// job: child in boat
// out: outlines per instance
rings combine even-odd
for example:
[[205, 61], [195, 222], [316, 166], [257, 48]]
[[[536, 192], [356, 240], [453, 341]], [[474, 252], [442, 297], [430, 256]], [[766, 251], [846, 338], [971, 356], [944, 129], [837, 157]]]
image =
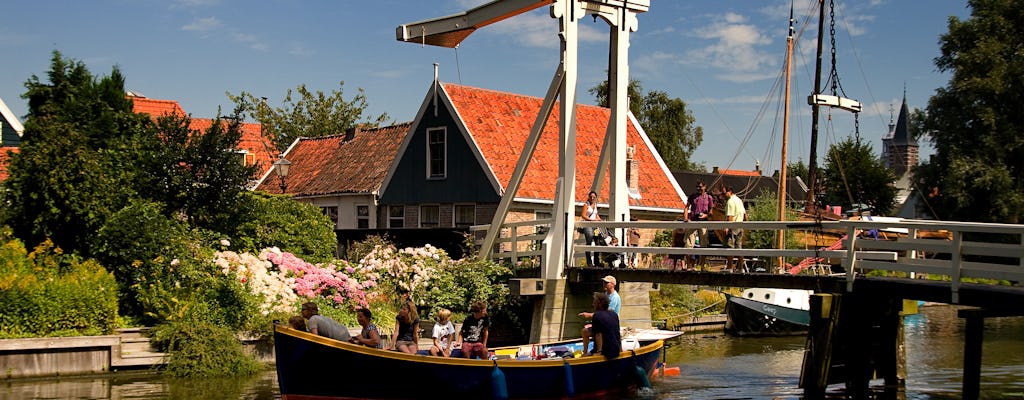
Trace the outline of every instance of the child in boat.
[[489, 334], [489, 330], [490, 320], [487, 314], [487, 307], [485, 303], [481, 301], [477, 301], [472, 304], [470, 309], [471, 313], [463, 322], [459, 335], [462, 345], [461, 349], [463, 358], [474, 358], [487, 359], [488, 355], [487, 342]]
[[454, 348], [455, 335], [456, 331], [454, 325], [450, 319], [451, 315], [451, 311], [447, 309], [440, 309], [435, 316], [435, 323], [433, 327], [433, 344], [429, 351], [432, 356], [437, 356], [450, 357], [452, 349]]

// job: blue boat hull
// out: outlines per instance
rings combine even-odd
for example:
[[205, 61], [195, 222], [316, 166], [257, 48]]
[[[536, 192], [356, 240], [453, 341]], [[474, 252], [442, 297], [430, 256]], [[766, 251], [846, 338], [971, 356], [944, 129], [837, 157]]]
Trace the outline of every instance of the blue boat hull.
[[[275, 326], [276, 367], [282, 400], [316, 399], [356, 399], [472, 398], [483, 399], [506, 396], [511, 399], [544, 399], [574, 397], [595, 397], [634, 390], [646, 382], [661, 355], [663, 342], [657, 341], [627, 352], [614, 359], [597, 356], [568, 359], [526, 360], [475, 360], [414, 355], [368, 348], [334, 340], [280, 326]], [[504, 378], [500, 382], [494, 379], [496, 366]], [[504, 393], [494, 393], [503, 382]]]

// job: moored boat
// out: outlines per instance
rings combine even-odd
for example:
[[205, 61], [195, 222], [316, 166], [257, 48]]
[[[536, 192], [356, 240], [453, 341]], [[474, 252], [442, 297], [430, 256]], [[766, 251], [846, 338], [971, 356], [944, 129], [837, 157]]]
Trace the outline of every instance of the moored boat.
[[[292, 329], [283, 325], [275, 325], [276, 365], [281, 396], [284, 400], [311, 399], [395, 399], [452, 397], [481, 399], [490, 398], [528, 399], [604, 396], [631, 391], [650, 384], [648, 379], [662, 353], [663, 341], [639, 342], [637, 348], [623, 351], [618, 357], [610, 359], [600, 356], [573, 357], [570, 343], [525, 346], [514, 356], [507, 355], [491, 360], [434, 357], [420, 354], [408, 354], [360, 346]], [[507, 353], [510, 349], [495, 349], [496, 354]]]
[[744, 290], [741, 296], [726, 294], [727, 300], [725, 309], [727, 318], [725, 328], [726, 333], [738, 336], [775, 336], [802, 335], [807, 333], [810, 319], [809, 310], [809, 297], [812, 292], [807, 290], [766, 288], [753, 288]]

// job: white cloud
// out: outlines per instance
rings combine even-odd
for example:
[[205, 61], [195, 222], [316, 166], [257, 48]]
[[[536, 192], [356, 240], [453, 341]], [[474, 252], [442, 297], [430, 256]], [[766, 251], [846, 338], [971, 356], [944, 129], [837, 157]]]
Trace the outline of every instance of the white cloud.
[[300, 44], [293, 44], [288, 52], [288, 53], [292, 55], [305, 57], [313, 55], [317, 53], [313, 50], [306, 48]]
[[710, 67], [722, 69], [728, 72], [739, 72], [748, 73], [762, 71], [766, 68], [778, 65], [776, 59], [759, 48], [768, 45], [773, 42], [761, 33], [758, 27], [748, 23], [745, 16], [730, 12], [717, 17], [715, 22], [708, 26], [696, 29], [693, 33], [697, 38], [709, 40], [711, 44], [699, 49], [688, 51], [687, 56], [689, 64], [705, 64]]
[[259, 51], [269, 51], [269, 47], [266, 43], [261, 42], [257, 36], [251, 34], [239, 33], [235, 33], [231, 35], [235, 41], [241, 43], [245, 45], [251, 49]]
[[207, 17], [203, 18], [195, 19], [190, 23], [180, 28], [185, 31], [206, 32], [217, 29], [223, 26], [222, 22], [215, 17]]

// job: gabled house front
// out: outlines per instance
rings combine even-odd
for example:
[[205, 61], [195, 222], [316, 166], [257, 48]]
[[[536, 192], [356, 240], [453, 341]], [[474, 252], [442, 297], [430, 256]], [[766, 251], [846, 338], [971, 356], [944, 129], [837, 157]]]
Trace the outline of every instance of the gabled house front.
[[[491, 223], [499, 202], [507, 187], [543, 100], [539, 98], [435, 81], [428, 91], [384, 183], [380, 201], [386, 210], [386, 226], [393, 229], [428, 228], [460, 228]], [[641, 128], [631, 116], [628, 126], [627, 177], [630, 192], [630, 214], [642, 220], [673, 220], [682, 214], [685, 206], [685, 195]], [[505, 222], [550, 218], [558, 175], [558, 117], [556, 112], [549, 118]], [[580, 207], [591, 187], [610, 115], [610, 109], [589, 105], [577, 105], [576, 166], [576, 189], [574, 194]], [[607, 211], [608, 174], [604, 175], [598, 199], [604, 215]]]

